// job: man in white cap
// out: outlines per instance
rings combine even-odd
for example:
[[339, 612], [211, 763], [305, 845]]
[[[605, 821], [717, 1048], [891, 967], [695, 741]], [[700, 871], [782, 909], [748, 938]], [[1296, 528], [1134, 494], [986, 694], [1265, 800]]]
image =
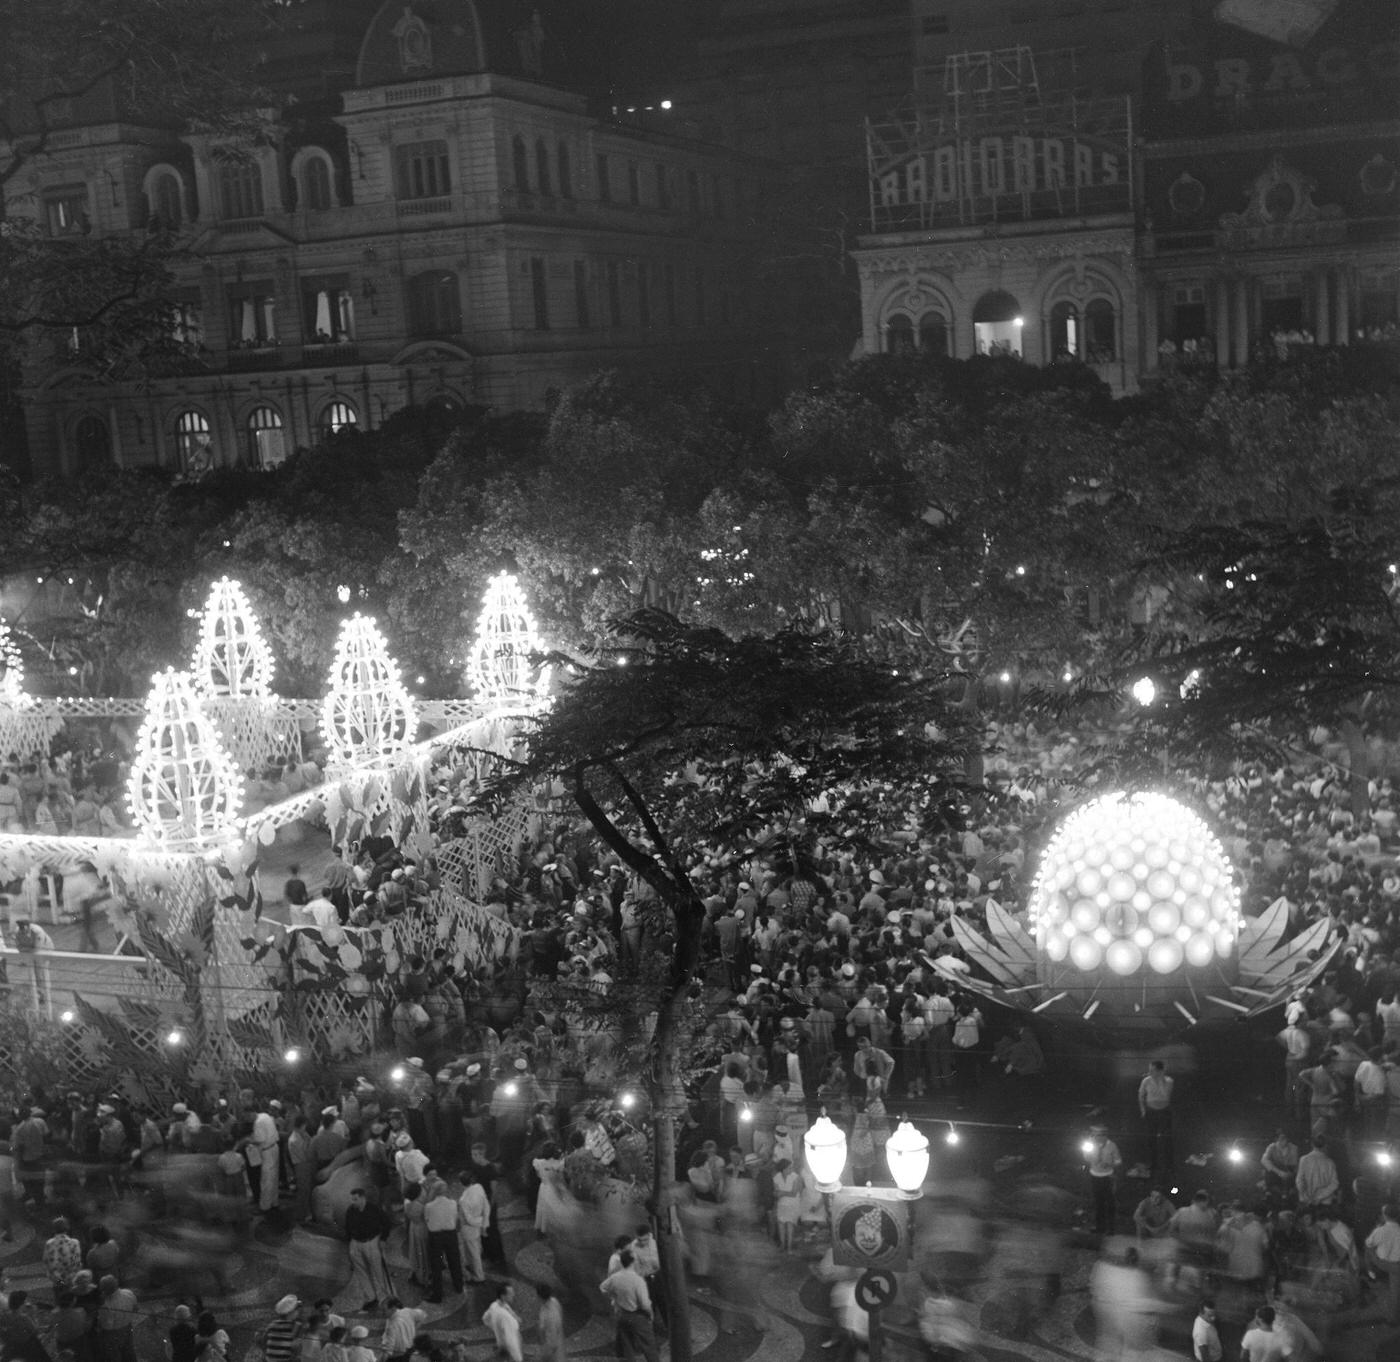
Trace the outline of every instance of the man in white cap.
[[349, 1330], [345, 1350], [346, 1355], [345, 1362], [375, 1362], [375, 1355], [368, 1341], [370, 1332], [364, 1325], [356, 1325]]
[[302, 1332], [301, 1322], [298, 1317], [300, 1301], [296, 1295], [289, 1293], [278, 1300], [274, 1307], [274, 1319], [264, 1328], [262, 1337], [265, 1362], [295, 1362], [298, 1352], [298, 1341]]
[[250, 1166], [259, 1169], [258, 1182], [258, 1208], [263, 1214], [271, 1211], [278, 1205], [278, 1181], [280, 1154], [280, 1137], [274, 1116], [264, 1109], [255, 1116], [249, 1145], [245, 1156]]

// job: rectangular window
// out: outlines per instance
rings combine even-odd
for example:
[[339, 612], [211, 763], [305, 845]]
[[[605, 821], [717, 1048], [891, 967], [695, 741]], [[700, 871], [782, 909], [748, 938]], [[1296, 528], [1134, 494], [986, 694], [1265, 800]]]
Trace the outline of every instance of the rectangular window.
[[671, 206], [670, 176], [668, 168], [663, 164], [658, 163], [656, 167], [656, 196], [658, 206], [664, 210], [669, 210]]
[[228, 304], [230, 327], [230, 347], [236, 349], [256, 349], [275, 345], [277, 341], [275, 296], [271, 282], [247, 284], [228, 292]]
[[395, 149], [395, 161], [398, 199], [413, 200], [442, 197], [451, 194], [451, 180], [447, 142], [440, 140], [403, 144]]
[[610, 325], [615, 328], [623, 326], [623, 318], [619, 267], [616, 260], [608, 260], [606, 270], [606, 279]]
[[87, 190], [85, 186], [72, 186], [46, 192], [43, 197], [44, 218], [47, 231], [50, 236], [81, 234], [90, 230]]
[[611, 192], [609, 159], [606, 154], [600, 153], [596, 155], [595, 169], [599, 202], [611, 202]]
[[637, 265], [638, 322], [643, 327], [650, 327], [652, 323], [651, 315], [650, 282], [649, 265], [647, 261], [639, 261]]
[[534, 326], [538, 330], [548, 330], [550, 325], [549, 318], [546, 270], [544, 258], [534, 257], [530, 263]]
[[573, 278], [576, 324], [579, 329], [589, 329], [591, 322], [587, 281], [587, 270], [586, 261], [576, 259], [573, 263]]
[[348, 276], [330, 276], [326, 277], [303, 279], [302, 284], [303, 316], [304, 335], [308, 344], [326, 344], [347, 342], [355, 339], [354, 303]]
[[172, 310], [172, 339], [179, 345], [197, 349], [202, 346], [204, 337], [202, 315], [202, 308], [197, 296], [190, 296], [175, 303]]
[[627, 169], [628, 197], [630, 205], [639, 206], [641, 202], [640, 187], [640, 178], [639, 167], [635, 161], [629, 161]]
[[250, 161], [225, 162], [219, 169], [218, 178], [220, 205], [225, 221], [260, 217], [264, 211], [263, 189], [260, 165]]
[[455, 335], [462, 331], [462, 319], [459, 280], [455, 270], [428, 270], [410, 277], [406, 286], [408, 322], [414, 335]]
[[673, 328], [677, 325], [678, 317], [676, 277], [675, 267], [673, 263], [668, 261], [663, 266], [663, 283], [667, 324]]

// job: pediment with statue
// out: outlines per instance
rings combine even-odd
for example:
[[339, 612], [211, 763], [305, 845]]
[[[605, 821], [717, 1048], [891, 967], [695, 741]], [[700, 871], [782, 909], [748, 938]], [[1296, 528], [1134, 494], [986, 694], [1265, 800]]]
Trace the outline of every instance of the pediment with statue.
[[1224, 249], [1256, 249], [1280, 246], [1335, 244], [1344, 241], [1346, 228], [1344, 212], [1339, 205], [1315, 203], [1316, 182], [1276, 155], [1249, 188], [1247, 205], [1243, 212], [1222, 215], [1216, 241]]

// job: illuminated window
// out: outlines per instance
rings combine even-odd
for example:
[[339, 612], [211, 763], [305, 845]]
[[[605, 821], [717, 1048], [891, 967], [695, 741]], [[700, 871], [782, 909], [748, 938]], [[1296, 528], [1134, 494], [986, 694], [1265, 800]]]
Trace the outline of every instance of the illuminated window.
[[346, 401], [337, 399], [326, 406], [320, 418], [318, 428], [322, 438], [347, 430], [354, 430], [358, 424], [358, 418], [355, 408]]
[[1024, 322], [1019, 303], [1013, 295], [1003, 291], [991, 291], [981, 296], [974, 308], [973, 317], [977, 354], [1021, 357]]
[[305, 334], [309, 343], [320, 344], [347, 342], [355, 339], [354, 301], [347, 277], [328, 277], [302, 280]]
[[208, 420], [200, 411], [189, 409], [178, 414], [175, 425], [176, 447], [182, 470], [188, 473], [207, 470], [213, 463], [212, 435]]
[[285, 434], [280, 414], [272, 407], [260, 406], [250, 414], [247, 422], [248, 456], [250, 464], [256, 468], [271, 468], [282, 462], [286, 457]]
[[49, 236], [75, 235], [87, 233], [91, 228], [88, 212], [88, 196], [86, 186], [74, 186], [48, 191], [43, 196], [44, 219]]

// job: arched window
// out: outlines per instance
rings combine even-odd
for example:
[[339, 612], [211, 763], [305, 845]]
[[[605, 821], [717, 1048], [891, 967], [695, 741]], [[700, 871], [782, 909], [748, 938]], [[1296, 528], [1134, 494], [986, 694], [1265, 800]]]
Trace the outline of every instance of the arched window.
[[973, 318], [976, 341], [976, 350], [979, 355], [1008, 355], [1020, 357], [1022, 353], [1022, 333], [1024, 322], [1019, 303], [1013, 295], [1003, 291], [992, 291], [983, 295], [974, 307]]
[[950, 352], [949, 326], [947, 320], [941, 313], [930, 312], [924, 314], [920, 319], [918, 329], [918, 343], [920, 351], [938, 358], [947, 358]]
[[271, 468], [282, 462], [286, 458], [285, 435], [280, 414], [273, 407], [261, 406], [254, 409], [249, 415], [246, 426], [248, 449], [248, 463], [255, 468]]
[[351, 404], [341, 399], [336, 399], [327, 405], [321, 415], [318, 426], [322, 438], [335, 434], [343, 430], [356, 428], [358, 424], [357, 412]]
[[885, 325], [885, 352], [889, 354], [900, 354], [911, 353], [915, 348], [915, 339], [912, 319], [908, 315], [900, 313], [892, 316]]
[[562, 141], [558, 143], [556, 158], [558, 194], [564, 198], [573, 198], [570, 156], [568, 145]]
[[305, 210], [320, 212], [329, 210], [333, 205], [332, 179], [330, 165], [324, 157], [314, 154], [307, 158], [303, 166], [301, 176], [302, 206]]
[[1084, 358], [1082, 329], [1077, 308], [1073, 303], [1062, 300], [1053, 305], [1049, 318], [1050, 335], [1049, 355], [1052, 363], [1066, 360]]
[[462, 322], [458, 274], [449, 270], [425, 271], [407, 280], [408, 322], [413, 335], [454, 335], [461, 332]]
[[183, 194], [181, 181], [174, 171], [161, 171], [151, 182], [149, 197], [152, 225], [166, 231], [176, 231], [183, 221]]
[[182, 471], [193, 476], [206, 471], [213, 466], [213, 446], [209, 421], [201, 412], [188, 408], [177, 416], [175, 424], [176, 447]]
[[88, 472], [107, 464], [111, 458], [111, 440], [107, 423], [93, 413], [81, 416], [74, 427], [73, 446], [77, 472]]
[[528, 193], [530, 189], [528, 155], [525, 142], [522, 136], [517, 135], [512, 140], [512, 151], [514, 186], [517, 191], [523, 193]]
[[1097, 298], [1090, 301], [1085, 310], [1085, 357], [1092, 363], [1107, 363], [1117, 359], [1116, 313], [1111, 302], [1103, 298]]
[[550, 157], [548, 149], [544, 140], [540, 139], [536, 141], [535, 152], [537, 192], [544, 196], [550, 194], [551, 174]]
[[219, 168], [218, 177], [221, 210], [224, 220], [243, 219], [261, 216], [264, 210], [263, 190], [260, 167], [254, 162], [238, 161], [225, 163]]

